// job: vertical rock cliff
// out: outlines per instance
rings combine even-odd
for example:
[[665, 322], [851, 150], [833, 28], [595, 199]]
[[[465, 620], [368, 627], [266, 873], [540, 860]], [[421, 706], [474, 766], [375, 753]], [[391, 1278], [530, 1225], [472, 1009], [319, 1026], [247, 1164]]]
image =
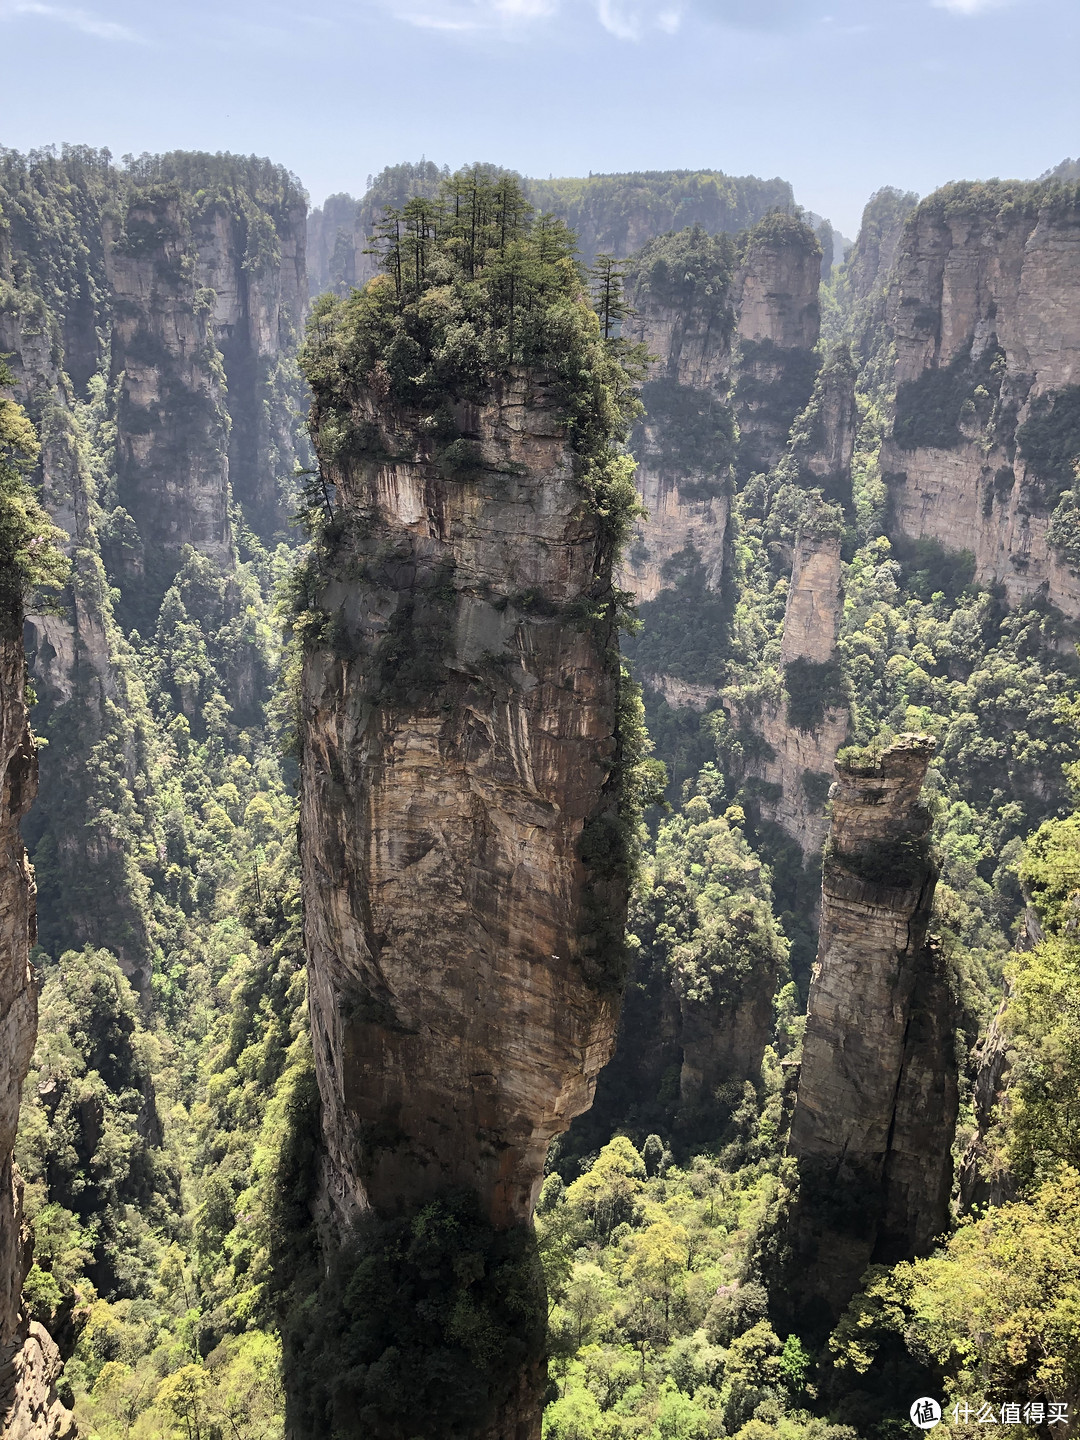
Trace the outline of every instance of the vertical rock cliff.
[[[12, 1440], [59, 1440], [75, 1433], [71, 1416], [56, 1397], [56, 1385], [61, 1369], [57, 1348], [44, 1328], [24, 1314], [21, 1290], [32, 1259], [22, 1209], [23, 1186], [13, 1155], [23, 1082], [29, 1069], [37, 1032], [37, 984], [28, 953], [36, 938], [35, 885], [19, 830], [37, 789], [37, 751], [29, 728], [25, 686], [26, 669], [20, 631], [22, 614], [20, 575], [27, 556], [11, 551], [29, 537], [17, 534], [23, 527], [5, 512], [18, 479], [9, 462], [17, 432], [6, 423], [16, 407], [0, 396], [0, 744], [0, 1433]], [[6, 386], [12, 377], [0, 364], [0, 382]]]
[[798, 1161], [800, 1190], [791, 1221], [787, 1304], [813, 1328], [837, 1317], [869, 1262], [889, 1263], [926, 1250], [947, 1224], [952, 1171], [950, 1150], [958, 1105], [952, 1003], [942, 957], [926, 934], [937, 876], [927, 843], [930, 820], [919, 794], [935, 744], [925, 736], [903, 736], [886, 750], [837, 763], [830, 840], [824, 868], [819, 953], [813, 976], [789, 1151]]
[[[18, 394], [41, 431], [41, 491], [49, 512], [69, 536], [73, 575], [62, 615], [30, 615], [27, 646], [39, 700], [37, 725], [51, 742], [42, 767], [41, 796], [25, 832], [43, 880], [42, 940], [52, 952], [90, 942], [114, 950], [131, 976], [144, 975], [153, 948], [139, 867], [160, 847], [132, 842], [146, 816], [131, 813], [130, 795], [149, 797], [145, 737], [132, 733], [133, 675], [125, 637], [155, 635], [162, 600], [192, 548], [211, 562], [224, 587], [224, 614], [192, 614], [203, 633], [230, 620], [238, 637], [244, 628], [244, 604], [236, 584], [236, 521], [269, 543], [283, 535], [291, 503], [283, 481], [295, 465], [300, 385], [294, 350], [306, 303], [303, 191], [287, 171], [255, 158], [179, 154], [143, 158], [120, 171], [103, 152], [75, 148], [24, 157], [5, 151], [0, 170], [0, 351], [11, 353]], [[243, 643], [225, 678], [233, 719], [243, 722], [265, 677], [253, 673]], [[196, 728], [203, 723], [197, 695], [187, 705]]]
[[827, 830], [825, 810], [833, 761], [848, 732], [847, 692], [837, 647], [843, 604], [840, 535], [852, 512], [852, 463], [857, 422], [855, 369], [845, 348], [839, 347], [820, 370], [810, 403], [794, 424], [785, 454], [767, 482], [770, 498], [762, 530], [779, 566], [790, 556], [790, 575], [778, 656], [782, 680], [778, 690], [755, 691], [745, 700], [734, 689], [726, 703], [735, 726], [760, 742], [745, 747], [744, 774], [758, 782], [754, 800], [763, 818], [774, 822], [799, 845], [808, 862], [817, 863]]
[[648, 517], [638, 523], [635, 538], [622, 567], [621, 580], [640, 602], [651, 601], [674, 579], [672, 562], [689, 549], [697, 555], [707, 589], [718, 591], [723, 570], [731, 497], [735, 436], [730, 397], [734, 313], [731, 288], [735, 248], [726, 236], [711, 237], [698, 228], [651, 242], [635, 259], [628, 295], [634, 312], [623, 325], [628, 337], [643, 344], [656, 359], [642, 397], [646, 413], [633, 438], [639, 492]]
[[[324, 517], [303, 587], [308, 598], [301, 694], [301, 849], [313, 1045], [323, 1107], [324, 1205], [334, 1240], [467, 1194], [493, 1234], [527, 1236], [549, 1144], [591, 1101], [596, 1075], [611, 1053], [617, 1017], [632, 826], [622, 781], [632, 753], [631, 694], [620, 676], [611, 567], [633, 503], [632, 465], [612, 447], [632, 402], [617, 348], [602, 341], [561, 230], [531, 230], [512, 184], [467, 173], [449, 182], [462, 188], [462, 213], [488, 215], [482, 256], [467, 227], [430, 242], [414, 284], [382, 276], [340, 307], [318, 310], [305, 363], [314, 391], [313, 430], [330, 517]], [[480, 1384], [490, 1406], [475, 1403], [454, 1434], [523, 1440], [538, 1436], [543, 1368], [525, 1310], [509, 1326], [502, 1364]], [[492, 287], [490, 308], [476, 312], [485, 361], [460, 368], [461, 319], [479, 284]], [[376, 1416], [382, 1398], [367, 1401], [371, 1435], [435, 1434], [439, 1414]], [[517, 232], [518, 251], [536, 262], [511, 291], [501, 290], [499, 256]], [[416, 1363], [425, 1376], [439, 1342], [437, 1328], [421, 1343]], [[395, 335], [412, 332], [417, 346], [404, 361]], [[430, 1377], [412, 1384], [416, 1406]]]
[[1080, 194], [1076, 184], [951, 185], [924, 200], [908, 219], [898, 248], [886, 311], [895, 347], [896, 419], [882, 452], [882, 466], [890, 491], [894, 534], [902, 541], [932, 541], [949, 551], [971, 553], [980, 583], [1000, 583], [1013, 601], [1040, 591], [1072, 618], [1080, 615], [1080, 507], [1076, 497], [1074, 467], [1080, 456]]
[[884, 318], [884, 297], [907, 217], [919, 202], [914, 192], [903, 192], [887, 186], [874, 193], [864, 208], [858, 235], [837, 279], [837, 296], [842, 312], [852, 320], [857, 335], [866, 344], [872, 343]]
[[829, 524], [810, 515], [799, 530], [795, 546], [781, 645], [784, 684], [779, 699], [764, 698], [755, 712], [741, 713], [737, 698], [731, 705], [732, 718], [758, 736], [764, 744], [751, 750], [745, 765], [746, 774], [762, 782], [755, 793], [761, 816], [778, 824], [800, 847], [808, 862], [815, 862], [821, 852], [828, 826], [825, 811], [831, 766], [848, 733], [849, 719], [836, 647], [842, 601], [839, 535]]
[[767, 216], [741, 240], [741, 262], [734, 279], [737, 322], [739, 376], [734, 395], [740, 434], [739, 475], [769, 471], [782, 456], [792, 422], [810, 399], [818, 362], [814, 350], [820, 335], [820, 307], [821, 247], [811, 228], [791, 215], [777, 213]]
[[[646, 413], [633, 438], [640, 492], [648, 516], [639, 522], [624, 562], [621, 579], [643, 606], [644, 636], [627, 647], [638, 676], [650, 692], [650, 723], [679, 734], [701, 764], [711, 750], [695, 733], [697, 713], [717, 706], [726, 671], [725, 650], [732, 612], [731, 518], [737, 490], [753, 476], [769, 470], [783, 454], [793, 421], [810, 401], [817, 365], [820, 246], [804, 223], [778, 212], [734, 240], [695, 228], [654, 240], [636, 257], [630, 274], [633, 309], [625, 331], [658, 358], [642, 394]], [[660, 701], [679, 716], [655, 710]]]
[[[355, 419], [373, 426], [384, 454], [326, 468], [337, 490], [342, 537], [329, 561], [319, 599], [332, 617], [334, 643], [308, 653], [303, 678], [303, 862], [315, 1050], [323, 1095], [332, 1202], [342, 1224], [367, 1207], [393, 1209], [458, 1186], [475, 1191], [500, 1226], [528, 1219], [549, 1143], [590, 1100], [596, 1074], [610, 1052], [616, 1014], [614, 998], [599, 989], [588, 938], [592, 886], [580, 855], [585, 828], [611, 809], [617, 679], [610, 659], [613, 636], [573, 623], [572, 612], [593, 594], [604, 565], [595, 524], [584, 512], [558, 407], [537, 376], [521, 371], [465, 415], [479, 463], [466, 477], [447, 479], [426, 453], [421, 416], [386, 412], [372, 394], [360, 394]], [[326, 429], [317, 439], [326, 464]]]

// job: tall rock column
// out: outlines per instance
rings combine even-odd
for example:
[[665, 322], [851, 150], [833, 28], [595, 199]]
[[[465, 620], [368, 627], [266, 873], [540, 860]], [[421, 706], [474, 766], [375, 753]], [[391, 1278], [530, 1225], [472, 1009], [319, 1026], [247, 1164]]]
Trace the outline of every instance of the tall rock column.
[[810, 399], [818, 363], [815, 350], [820, 334], [820, 305], [821, 247], [812, 229], [791, 215], [777, 213], [767, 216], [741, 240], [741, 262], [733, 281], [737, 321], [739, 376], [734, 395], [740, 431], [738, 470], [740, 477], [770, 470], [782, 456], [792, 422]]
[[925, 1250], [946, 1225], [952, 1176], [950, 1149], [957, 1111], [956, 1061], [953, 1052], [953, 1007], [940, 953], [926, 935], [937, 876], [927, 841], [930, 817], [919, 796], [935, 743], [927, 737], [909, 734], [883, 751], [838, 764], [832, 798], [832, 829], [824, 869], [819, 953], [810, 990], [806, 1034], [788, 1151], [799, 1163], [800, 1191], [792, 1219], [790, 1304], [811, 1325], [837, 1317], [869, 1263], [890, 1263]]
[[425, 455], [416, 417], [392, 414], [364, 395], [359, 406], [396, 462], [366, 455], [335, 469], [344, 531], [325, 576], [322, 603], [334, 616], [334, 642], [308, 652], [303, 677], [302, 848], [314, 1035], [336, 1209], [343, 1222], [369, 1206], [393, 1210], [460, 1185], [478, 1194], [496, 1225], [528, 1219], [550, 1140], [590, 1103], [593, 1083], [611, 1048], [617, 1006], [588, 973], [587, 930], [597, 922], [581, 848], [586, 824], [611, 810], [617, 680], [611, 634], [598, 634], [567, 614], [595, 589], [598, 536], [583, 508], [558, 410], [533, 377], [522, 373], [494, 391], [467, 418], [482, 460], [467, 477], [448, 479]]
[[[744, 772], [758, 781], [755, 799], [762, 817], [779, 825], [802, 849], [806, 862], [816, 864], [828, 829], [825, 811], [833, 762], [848, 733], [849, 712], [837, 645], [843, 608], [841, 548], [841, 531], [852, 510], [851, 470], [857, 421], [854, 365], [843, 346], [831, 355], [817, 376], [811, 401], [794, 424], [784, 456], [768, 479], [774, 508], [766, 517], [767, 532], [783, 537], [774, 547], [781, 560], [790, 555], [791, 570], [780, 648], [782, 682], [779, 695], [741, 703], [737, 694], [730, 700], [730, 712], [738, 727], [754, 733], [764, 744], [748, 748]], [[800, 517], [793, 537], [788, 522], [776, 519], [793, 513]]]
[[[595, 403], [596, 386], [629, 384], [613, 348], [605, 343], [571, 266], [548, 270], [532, 304], [550, 306], [555, 285], [567, 296], [561, 307], [536, 313], [532, 356], [560, 329], [550, 365], [486, 359], [480, 380], [443, 360], [437, 387], [428, 377], [406, 385], [394, 326], [446, 325], [446, 342], [421, 334], [439, 356], [460, 354], [454, 307], [473, 303], [475, 261], [455, 271], [456, 252], [435, 253], [445, 287], [400, 289], [386, 276], [335, 309], [319, 308], [305, 364], [316, 395], [312, 426], [326, 499], [334, 504], [309, 563], [301, 696], [301, 856], [314, 1056], [323, 1109], [323, 1206], [331, 1241], [346, 1242], [468, 1196], [495, 1246], [532, 1247], [531, 1219], [550, 1141], [591, 1103], [596, 1077], [612, 1050], [623, 971], [630, 824], [622, 776], [633, 755], [620, 676], [612, 573], [616, 544], [634, 502], [630, 462], [611, 447], [626, 429]], [[458, 1434], [468, 1440], [536, 1440], [544, 1383], [542, 1303], [506, 1311], [500, 1361], [472, 1359], [478, 1391], [454, 1425], [433, 1413], [446, 1384], [431, 1379], [433, 1403], [409, 1419], [367, 1387], [364, 1437]], [[507, 356], [526, 321], [529, 292], [521, 288], [484, 338], [486, 357]], [[408, 1341], [420, 1372], [458, 1333], [426, 1322]], [[454, 181], [478, 207], [512, 202], [470, 171]], [[377, 1334], [362, 1353], [373, 1367], [388, 1342]], [[470, 1276], [456, 1262], [448, 1286], [472, 1284]], [[461, 1380], [468, 1356], [446, 1359]], [[406, 1408], [424, 1384], [410, 1376]], [[401, 1369], [401, 1345], [383, 1365]]]

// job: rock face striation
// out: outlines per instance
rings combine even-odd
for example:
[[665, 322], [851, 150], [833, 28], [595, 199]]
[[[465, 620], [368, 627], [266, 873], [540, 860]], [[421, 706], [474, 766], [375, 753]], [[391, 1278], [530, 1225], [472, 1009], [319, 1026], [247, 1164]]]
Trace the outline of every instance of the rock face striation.
[[557, 409], [534, 376], [521, 372], [463, 417], [483, 460], [467, 478], [447, 480], [428, 456], [415, 418], [382, 408], [371, 394], [359, 396], [358, 416], [377, 429], [389, 463], [373, 456], [326, 467], [338, 490], [342, 529], [319, 600], [333, 618], [335, 642], [309, 651], [303, 674], [302, 850], [314, 1046], [324, 1108], [331, 1205], [343, 1227], [368, 1206], [388, 1212], [462, 1185], [480, 1196], [492, 1220], [503, 1227], [528, 1220], [550, 1140], [590, 1103], [595, 1076], [610, 1052], [618, 1007], [589, 969], [590, 893], [580, 853], [585, 827], [613, 808], [617, 684], [609, 635], [572, 623], [566, 612], [594, 591], [601, 560], [595, 523], [585, 514]]
[[1080, 506], [1076, 500], [1074, 468], [1080, 448], [1080, 192], [1075, 183], [952, 185], [926, 199], [907, 220], [897, 252], [886, 312], [895, 346], [896, 411], [892, 431], [882, 450], [882, 467], [890, 492], [894, 534], [904, 541], [931, 540], [950, 551], [971, 553], [979, 582], [1001, 584], [1011, 602], [1041, 591], [1070, 617], [1080, 616]]
[[766, 217], [743, 240], [740, 266], [734, 279], [739, 371], [734, 398], [740, 433], [739, 471], [742, 476], [770, 470], [782, 456], [793, 420], [810, 400], [818, 363], [815, 350], [820, 334], [820, 305], [821, 247], [812, 229], [792, 216], [777, 214]]
[[35, 894], [33, 877], [19, 833], [20, 823], [36, 794], [38, 757], [28, 723], [24, 686], [25, 664], [17, 614], [0, 614], [0, 1432], [9, 1440], [60, 1440], [75, 1435], [74, 1421], [55, 1394], [61, 1366], [58, 1350], [44, 1328], [23, 1314], [21, 1289], [32, 1259], [22, 1216], [22, 1182], [13, 1158], [22, 1084], [31, 1062], [37, 1031], [37, 989], [28, 951], [35, 938]]
[[[784, 455], [793, 421], [811, 399], [818, 367], [820, 247], [812, 230], [791, 216], [775, 213], [733, 241], [695, 228], [651, 242], [634, 259], [628, 292], [634, 312], [624, 326], [627, 337], [641, 341], [657, 359], [642, 393], [646, 413], [633, 438], [639, 491], [647, 516], [639, 522], [619, 578], [645, 608], [646, 633], [682, 636], [682, 643], [627, 647], [640, 679], [673, 709], [705, 710], [718, 703], [725, 618], [724, 586], [729, 582], [730, 519], [733, 494], [752, 475], [770, 471]], [[687, 625], [693, 629], [693, 644], [686, 644]]]
[[[734, 430], [730, 399], [735, 318], [732, 285], [733, 246], [698, 231], [692, 231], [647, 247], [638, 258], [629, 291], [633, 312], [624, 325], [624, 333], [657, 358], [643, 393], [646, 414], [634, 437], [638, 489], [648, 517], [638, 523], [634, 541], [622, 565], [620, 580], [639, 602], [651, 601], [674, 581], [674, 567], [686, 552], [693, 551], [703, 569], [706, 587], [718, 591], [725, 563], [727, 529], [730, 512]], [[692, 263], [700, 274], [695, 284], [670, 280], [682, 264]]]
[[791, 1217], [789, 1303], [813, 1328], [835, 1319], [852, 1294], [865, 1267], [924, 1252], [947, 1224], [952, 1175], [950, 1150], [958, 1106], [952, 1001], [940, 952], [926, 934], [937, 876], [927, 843], [930, 819], [919, 795], [935, 742], [919, 735], [904, 736], [884, 751], [836, 766], [830, 841], [824, 868], [819, 953], [811, 984], [805, 1039], [788, 1150], [799, 1164], [800, 1192]]

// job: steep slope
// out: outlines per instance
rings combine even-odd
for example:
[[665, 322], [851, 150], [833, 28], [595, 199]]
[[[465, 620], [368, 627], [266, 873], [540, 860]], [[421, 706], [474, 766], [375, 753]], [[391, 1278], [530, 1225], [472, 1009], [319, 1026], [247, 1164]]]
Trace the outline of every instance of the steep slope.
[[1080, 616], [1080, 556], [1073, 468], [1080, 453], [1080, 315], [1075, 299], [1080, 268], [1080, 192], [1073, 183], [952, 185], [925, 200], [908, 220], [897, 254], [888, 302], [888, 319], [895, 348], [896, 416], [882, 453], [882, 468], [888, 475], [895, 536], [905, 541], [934, 541], [950, 551], [971, 553], [978, 582], [1001, 584], [1012, 603], [1041, 592], [1070, 617]]

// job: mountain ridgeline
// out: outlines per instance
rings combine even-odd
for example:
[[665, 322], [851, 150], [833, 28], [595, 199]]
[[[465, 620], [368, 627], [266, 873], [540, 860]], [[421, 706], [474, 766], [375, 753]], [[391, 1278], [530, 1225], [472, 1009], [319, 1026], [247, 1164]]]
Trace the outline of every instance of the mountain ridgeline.
[[[1080, 193], [1068, 165], [1038, 181], [949, 186], [927, 198], [879, 190], [843, 265], [830, 227], [798, 211], [786, 183], [687, 171], [527, 182], [495, 166], [400, 165], [310, 215], [295, 177], [256, 158], [181, 154], [125, 160], [71, 148], [0, 160], [0, 547], [6, 580], [0, 617], [0, 1035], [0, 1420], [5, 1436], [265, 1440], [889, 1440], [918, 1394], [961, 1403], [1080, 1404], [1080, 1166], [1076, 874], [1080, 872], [1080, 553], [1070, 528], [1080, 486]], [[1029, 1440], [1051, 1433], [1032, 1411], [1011, 1428]]]
[[[755, 177], [731, 177], [717, 171], [641, 172], [543, 180], [522, 178], [492, 165], [477, 168], [494, 177], [507, 173], [519, 181], [526, 198], [538, 212], [555, 215], [573, 230], [583, 263], [592, 264], [599, 252], [628, 256], [659, 235], [698, 224], [709, 233], [739, 233], [775, 210], [790, 212], [796, 209], [791, 185], [779, 179], [763, 181]], [[449, 173], [430, 161], [389, 167], [372, 180], [360, 201], [347, 194], [332, 195], [308, 216], [309, 277], [313, 294], [329, 289], [342, 296], [378, 273], [378, 248], [374, 241], [379, 220], [388, 207], [400, 208], [412, 197], [435, 198]]]

